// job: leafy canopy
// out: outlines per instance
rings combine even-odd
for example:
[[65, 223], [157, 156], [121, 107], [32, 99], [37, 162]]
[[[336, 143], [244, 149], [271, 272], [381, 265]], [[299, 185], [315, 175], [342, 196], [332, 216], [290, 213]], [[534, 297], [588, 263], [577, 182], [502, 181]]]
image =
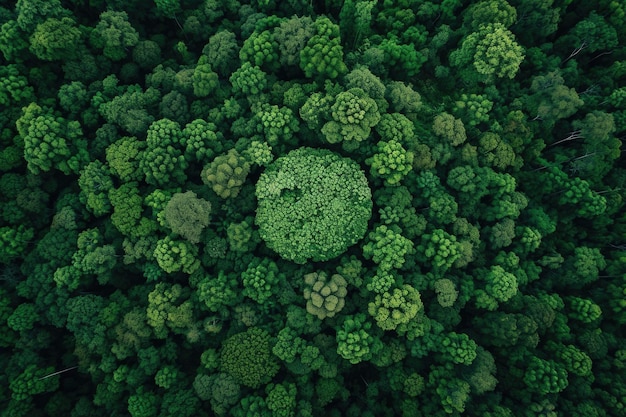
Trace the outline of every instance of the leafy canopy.
[[256, 194], [258, 201], [256, 220], [261, 237], [269, 247], [278, 253], [282, 258], [304, 264], [307, 260], [324, 261], [337, 257], [365, 235], [372, 208], [371, 192], [364, 174], [355, 162], [323, 149], [315, 149], [303, 147], [291, 152], [272, 163], [260, 177], [256, 185]]

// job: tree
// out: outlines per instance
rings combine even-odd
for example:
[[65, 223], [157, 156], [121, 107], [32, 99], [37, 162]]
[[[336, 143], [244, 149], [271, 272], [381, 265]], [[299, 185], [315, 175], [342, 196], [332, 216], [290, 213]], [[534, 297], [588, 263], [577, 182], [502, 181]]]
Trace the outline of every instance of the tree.
[[0, 243], [2, 241], [0, 253], [0, 263], [7, 264], [16, 259], [21, 257], [26, 251], [28, 244], [34, 236], [34, 230], [21, 224], [17, 226], [4, 226], [0, 227]]
[[295, 415], [296, 407], [296, 396], [297, 392], [296, 385], [292, 383], [284, 383], [280, 384], [270, 384], [266, 387], [267, 397], [265, 401], [268, 409], [271, 411], [273, 416], [280, 417], [292, 417]]
[[383, 344], [378, 337], [372, 335], [373, 331], [371, 329], [372, 324], [367, 319], [365, 314], [359, 313], [352, 316], [347, 316], [338, 330], [336, 334], [337, 346], [337, 353], [353, 364], [357, 364], [365, 360], [369, 360], [383, 348]]
[[370, 172], [374, 176], [383, 178], [386, 185], [396, 185], [411, 171], [414, 157], [413, 153], [406, 150], [397, 140], [391, 140], [387, 142], [383, 141], [378, 142], [376, 147], [377, 151], [372, 157], [367, 159], [366, 163], [371, 166]]
[[65, 327], [72, 333], [79, 347], [91, 349], [93, 353], [102, 354], [106, 348], [106, 327], [102, 322], [99, 316], [100, 311], [105, 307], [107, 301], [103, 298], [92, 294], [87, 294], [70, 298], [67, 302], [67, 322]]
[[90, 95], [85, 85], [79, 81], [74, 81], [72, 82], [61, 86], [58, 93], [59, 103], [62, 108], [74, 116], [84, 110], [90, 99]]
[[389, 102], [393, 110], [405, 116], [411, 120], [414, 120], [418, 112], [422, 107], [421, 95], [412, 88], [411, 86], [399, 81], [391, 81], [386, 87], [385, 96]]
[[[122, 89], [114, 88], [109, 93], [105, 87], [105, 93], [97, 92], [91, 103], [103, 100], [97, 106], [98, 113], [106, 120], [110, 123], [114, 123], [132, 135], [144, 135], [154, 121], [155, 120], [150, 110], [161, 100], [161, 93], [155, 88], [148, 88], [144, 91], [140, 86], [135, 84]], [[110, 93], [112, 98], [104, 97]]]
[[502, 139], [498, 134], [491, 132], [486, 132], [479, 138], [478, 155], [479, 161], [483, 164], [501, 170], [511, 167], [517, 168], [521, 167], [522, 161], [511, 146]]
[[[23, 151], [18, 146], [14, 145], [9, 145], [0, 151], [0, 171], [4, 172], [9, 171], [23, 164]], [[18, 138], [18, 142], [22, 139]]]
[[506, 218], [492, 226], [489, 230], [490, 231], [489, 238], [491, 245], [494, 249], [498, 249], [506, 247], [510, 245], [515, 237], [515, 224], [513, 220], [508, 218]]
[[205, 162], [213, 159], [224, 150], [224, 139], [223, 135], [214, 123], [210, 123], [202, 119], [195, 119], [186, 125], [182, 132], [185, 145], [185, 158], [192, 161]]
[[228, 30], [220, 30], [209, 38], [209, 41], [202, 51], [203, 55], [207, 56], [208, 60], [211, 64], [213, 70], [222, 77], [225, 77], [231, 74], [236, 68], [239, 47], [237, 43], [235, 34]]
[[542, 395], [550, 393], [557, 393], [562, 391], [568, 386], [567, 372], [562, 366], [551, 360], [546, 360], [533, 356], [525, 373], [523, 380], [529, 389]]
[[207, 57], [203, 55], [198, 60], [198, 62], [193, 72], [193, 92], [196, 97], [206, 97], [219, 86], [218, 76], [212, 69]]
[[360, 88], [353, 88], [337, 95], [333, 104], [330, 109], [331, 120], [322, 127], [321, 132], [329, 143], [342, 143], [343, 149], [352, 150], [357, 148], [360, 142], [365, 140], [369, 137], [371, 129], [380, 121], [380, 115], [376, 102], [371, 98]]
[[310, 38], [314, 36], [317, 31], [310, 16], [299, 16], [295, 15], [290, 18], [282, 21], [274, 30], [274, 39], [278, 45], [280, 56], [280, 62], [282, 66], [299, 66], [300, 62], [300, 54], [307, 44]]
[[251, 142], [247, 149], [244, 151], [244, 155], [250, 163], [265, 167], [271, 163], [274, 159], [274, 155], [272, 152], [272, 147], [268, 143], [261, 141], [255, 141], [257, 140]]
[[300, 67], [308, 78], [312, 78], [325, 77], [333, 79], [347, 72], [347, 68], [343, 60], [343, 50], [340, 41], [340, 35], [339, 26], [335, 24], [325, 16], [319, 16], [313, 23], [315, 30], [315, 34], [307, 41], [306, 45], [300, 53]]
[[519, 314], [512, 314], [500, 312], [490, 312], [474, 319], [474, 325], [481, 326], [480, 337], [476, 338], [482, 346], [511, 347], [519, 345], [535, 348], [539, 341], [539, 337], [537, 333], [538, 327], [537, 323], [529, 317]]
[[437, 300], [439, 304], [443, 307], [452, 307], [457, 299], [459, 294], [459, 293], [456, 289], [454, 282], [446, 278], [436, 280], [434, 284], [434, 289], [437, 295]]
[[181, 12], [180, 0], [155, 0], [155, 4], [158, 12], [164, 16], [169, 17], [175, 17], [176, 13]]
[[260, 238], [257, 230], [253, 229], [254, 220], [252, 216], [248, 216], [242, 221], [238, 223], [230, 223], [226, 230], [228, 242], [230, 250], [236, 252], [251, 252], [260, 242]]
[[110, 212], [111, 208], [111, 204], [107, 193], [113, 188], [113, 182], [108, 168], [98, 160], [88, 163], [81, 172], [78, 182], [81, 192], [79, 195], [81, 201], [97, 218]]
[[224, 199], [237, 197], [250, 171], [250, 163], [234, 149], [230, 149], [228, 153], [218, 156], [209, 164], [204, 168], [201, 174], [202, 181], [207, 185], [210, 185], [213, 191], [220, 197]]
[[264, 398], [256, 395], [250, 395], [243, 398], [235, 405], [231, 411], [234, 417], [246, 417], [252, 415], [263, 415], [266, 413], [270, 413], [270, 410], [268, 409]]
[[258, 204], [255, 221], [259, 228], [260, 235], [267, 245], [282, 257], [297, 263], [304, 263], [309, 259], [320, 261], [331, 259], [339, 255], [356, 242], [364, 235], [372, 208], [371, 193], [363, 173], [355, 162], [326, 150], [307, 148], [299, 148], [276, 160], [263, 172], [256, 185], [256, 193]]
[[70, 121], [55, 116], [51, 110], [41, 107], [34, 102], [22, 109], [22, 115], [16, 122], [16, 126], [24, 144], [24, 155], [29, 171], [35, 174], [50, 171], [53, 167], [68, 175], [72, 173], [78, 173], [88, 159], [87, 146], [80, 124], [76, 121]]
[[42, 23], [38, 24], [30, 39], [30, 50], [37, 58], [48, 61], [59, 60], [68, 60], [74, 58], [78, 48], [78, 42], [80, 41], [81, 33], [74, 20], [68, 17], [64, 17], [60, 19], [52, 18], [47, 19]]
[[110, 11], [103, 12], [100, 16], [99, 21], [95, 28], [91, 33], [90, 40], [93, 46], [103, 50], [103, 55], [113, 61], [119, 61], [125, 58], [128, 52], [128, 48], [133, 47], [139, 43], [139, 36], [137, 32], [128, 21], [128, 14], [124, 11]]
[[67, 10], [63, 8], [61, 2], [58, 0], [47, 1], [43, 0], [20, 0], [15, 5], [15, 12], [17, 16], [16, 20], [19, 27], [24, 31], [30, 33], [35, 29], [38, 24], [44, 21], [48, 18], [57, 18], [65, 16], [69, 13]]
[[450, 268], [461, 255], [459, 250], [460, 248], [455, 236], [449, 234], [441, 229], [435, 229], [429, 234], [422, 235], [421, 243], [416, 248], [418, 259], [431, 263], [433, 270], [438, 271], [444, 271]]
[[394, 330], [400, 325], [407, 324], [416, 317], [423, 308], [423, 304], [421, 300], [420, 293], [414, 288], [406, 283], [400, 287], [392, 288], [388, 291], [381, 294], [377, 294], [372, 302], [368, 303], [368, 313], [376, 320], [376, 324], [383, 330]]
[[181, 183], [185, 181], [186, 175], [184, 171], [188, 164], [184, 157], [182, 149], [183, 134], [178, 123], [166, 118], [153, 122], [148, 129], [146, 141], [147, 146], [140, 161], [140, 168], [143, 172], [147, 183], [158, 186], [172, 185], [174, 183]]
[[287, 107], [281, 107], [264, 103], [260, 108], [257, 114], [261, 122], [266, 141], [270, 146], [274, 146], [288, 144], [292, 145], [296, 143], [295, 133], [300, 130], [298, 120], [294, 115], [291, 109]]
[[237, 403], [240, 398], [241, 392], [240, 387], [235, 378], [225, 373], [220, 373], [210, 376], [208, 384], [210, 393], [209, 398], [200, 398], [203, 399], [210, 399], [212, 410], [218, 415], [226, 415], [228, 411]]
[[451, 146], [460, 146], [467, 138], [464, 125], [462, 121], [449, 114], [444, 112], [437, 115], [434, 119], [432, 129], [435, 134], [450, 142]]
[[489, 113], [493, 106], [493, 102], [488, 99], [483, 95], [473, 94], [463, 94], [460, 96], [460, 100], [456, 101], [454, 107], [453, 112], [461, 118], [465, 122], [471, 126], [475, 126], [483, 122], [487, 122], [489, 119]]
[[[156, 337], [163, 340], [167, 337], [170, 330], [177, 333], [182, 333], [193, 325], [193, 307], [189, 297], [190, 293], [188, 288], [184, 288], [178, 284], [171, 284], [160, 282], [155, 285], [153, 290], [148, 295], [148, 304], [146, 309], [147, 323], [153, 330]], [[165, 383], [166, 377], [162, 372], [160, 379]]]
[[268, 332], [257, 327], [252, 327], [245, 331], [231, 336], [223, 342], [221, 352], [221, 358], [220, 367], [221, 371], [230, 375], [238, 382], [248, 387], [255, 389], [270, 381], [277, 372], [279, 368], [275, 357], [271, 354], [270, 336]]
[[560, 363], [564, 366], [568, 373], [583, 377], [588, 377], [592, 375], [592, 360], [583, 350], [571, 344], [567, 345], [552, 343], [549, 349], [555, 351]]
[[[9, 20], [0, 24], [0, 50], [7, 61], [12, 61], [21, 62], [29, 46], [28, 33], [20, 26], [16, 20]], [[45, 3], [46, 4], [51, 4], [55, 2]]]
[[135, 307], [125, 313], [120, 311], [121, 322], [115, 326], [114, 331], [116, 340], [112, 347], [112, 351], [116, 356], [120, 360], [137, 355], [139, 359], [139, 366], [145, 374], [150, 375], [154, 374], [158, 365], [159, 356], [154, 347], [148, 349], [149, 341], [153, 335], [151, 327], [147, 324], [147, 317], [145, 309], [141, 307]]
[[568, 313], [569, 317], [580, 321], [584, 323], [593, 323], [601, 317], [602, 313], [601, 307], [593, 301], [589, 299], [571, 296], [566, 299], [569, 308]]
[[578, 177], [571, 178], [556, 165], [546, 162], [546, 172], [542, 175], [546, 178], [543, 183], [546, 193], [557, 192], [558, 198], [555, 202], [560, 205], [572, 206], [575, 208], [574, 215], [582, 217], [593, 217], [605, 212], [607, 206], [607, 202], [604, 196], [593, 191], [588, 181], [581, 179]]
[[[272, 353], [286, 364], [289, 369], [297, 374], [302, 374], [318, 370], [323, 366], [327, 364], [325, 359], [318, 347], [311, 344], [302, 338], [298, 336], [298, 332], [290, 327], [286, 327], [279, 332], [276, 338], [276, 343], [272, 349]], [[305, 314], [307, 318], [313, 317]]]
[[540, 120], [549, 126], [553, 126], [556, 121], [573, 115], [584, 103], [574, 88], [568, 88], [565, 84], [563, 77], [557, 72], [553, 72], [542, 76], [536, 76], [532, 78], [531, 90], [532, 94], [527, 97], [526, 102], [531, 114], [536, 114], [535, 119]]
[[452, 332], [444, 335], [441, 335], [440, 346], [439, 348], [443, 355], [449, 358], [453, 363], [467, 365], [471, 365], [478, 355], [476, 351], [478, 346], [474, 340], [470, 339], [468, 335], [464, 333], [456, 333]]
[[478, 81], [493, 84], [497, 79], [506, 78], [511, 79], [515, 77], [524, 58], [524, 49], [516, 42], [515, 37], [501, 22], [480, 25], [478, 31], [471, 33], [465, 37], [460, 48], [450, 54], [451, 66], [464, 68], [461, 72], [461, 77], [469, 81]]
[[163, 239], [158, 240], [153, 255], [159, 266], [167, 273], [172, 273], [180, 271], [191, 274], [200, 267], [200, 261], [197, 259], [198, 251], [197, 247], [187, 240], [177, 240], [167, 236]]
[[411, 240], [420, 235], [426, 229], [426, 221], [425, 217], [418, 215], [416, 209], [413, 205], [413, 198], [407, 187], [403, 186], [394, 186], [381, 188], [374, 194], [374, 198], [380, 217], [380, 222], [388, 227], [395, 226], [400, 227], [402, 235]]
[[394, 140], [409, 147], [415, 144], [416, 141], [413, 122], [404, 115], [400, 113], [385, 113], [381, 115], [381, 121], [376, 125], [375, 129], [383, 141], [389, 141]]
[[242, 96], [253, 95], [258, 95], [267, 87], [267, 75], [258, 66], [254, 66], [249, 62], [244, 62], [239, 69], [238, 69], [231, 75], [229, 79], [233, 87], [234, 92], [238, 93]]
[[368, 277], [365, 280], [365, 288], [373, 293], [378, 294], [382, 294], [389, 291], [393, 287], [396, 282], [399, 282], [400, 278], [397, 273], [392, 270], [382, 268], [378, 267], [376, 271], [376, 274]]
[[190, 114], [187, 97], [182, 93], [176, 90], [174, 90], [164, 95], [159, 105], [159, 112], [162, 117], [176, 122], [182, 125], [190, 121]]
[[219, 312], [225, 315], [227, 307], [233, 307], [241, 298], [241, 287], [238, 285], [241, 277], [234, 273], [227, 273], [220, 271], [214, 276], [205, 273], [197, 285], [197, 296], [199, 301], [205, 304], [202, 306], [212, 312]]
[[421, 51], [417, 50], [416, 46], [411, 43], [409, 44], [405, 43], [395, 35], [392, 35], [387, 38], [383, 39], [381, 43], [376, 47], [382, 51], [385, 60], [388, 64], [389, 72], [396, 77], [406, 79], [417, 75], [422, 66], [427, 60], [427, 56]]
[[176, 388], [166, 391], [162, 397], [161, 410], [160, 416], [173, 415], [178, 415], [181, 417], [190, 417], [194, 415], [194, 410], [197, 410], [201, 405], [199, 399], [194, 395], [193, 391], [187, 387], [182, 388]]
[[602, 271], [607, 267], [607, 263], [599, 248], [592, 248], [585, 245], [574, 248], [573, 254], [569, 255], [563, 266], [562, 273], [553, 280], [555, 286], [580, 289], [591, 283], [597, 282]]
[[306, 308], [309, 313], [314, 315], [321, 320], [327, 317], [333, 317], [345, 306], [345, 298], [347, 294], [347, 282], [340, 274], [333, 274], [329, 279], [326, 273], [322, 271], [318, 273], [312, 273], [304, 275], [304, 297], [307, 302]]
[[[329, 95], [318, 92], [314, 92], [300, 108], [299, 113], [300, 117], [305, 121], [310, 129], [320, 129], [329, 118], [330, 120], [330, 108], [333, 104], [333, 98]], [[342, 139], [337, 136], [337, 140], [339, 141]]]
[[361, 45], [362, 41], [368, 37], [370, 30], [370, 24], [372, 20], [372, 10], [377, 3], [374, 1], [361, 1], [347, 0], [343, 5], [339, 14], [341, 34], [343, 41], [350, 45], [351, 49], [355, 49]]
[[159, 398], [155, 394], [148, 392], [143, 392], [143, 390], [137, 390], [139, 391], [128, 398], [128, 411], [132, 417], [147, 417], [155, 415], [157, 414], [159, 403]]
[[574, 159], [572, 163], [572, 168], [579, 173], [581, 177], [595, 184], [599, 184], [604, 176], [608, 174], [614, 162], [620, 155], [620, 151], [621, 141], [612, 134], [616, 131], [614, 115], [599, 111], [594, 111], [587, 114], [583, 120], [574, 121], [572, 124], [575, 130], [568, 138], [578, 138], [582, 137], [583, 141], [582, 148], [583, 155]]
[[571, 51], [570, 55], [566, 59], [574, 58], [581, 52], [595, 52], [599, 50], [606, 50], [614, 48], [618, 45], [618, 40], [617, 33], [614, 27], [607, 23], [604, 17], [600, 15], [595, 11], [592, 11], [587, 18], [580, 21], [563, 37], [559, 41], [560, 48], [570, 48], [565, 50], [567, 52]]
[[143, 174], [140, 170], [140, 162], [142, 159], [142, 154], [145, 148], [145, 142], [140, 141], [135, 137], [124, 136], [113, 143], [106, 148], [106, 160], [110, 169], [112, 174], [116, 175], [119, 179], [125, 182], [137, 181], [142, 179]]
[[446, 224], [450, 224], [456, 222], [458, 211], [458, 205], [454, 198], [448, 193], [443, 192], [437, 196], [433, 196], [428, 199], [428, 205], [427, 218], [433, 223], [438, 226], [442, 226]]
[[518, 282], [516, 276], [511, 273], [506, 271], [501, 265], [494, 265], [487, 271], [482, 271], [478, 278], [485, 282], [484, 290], [480, 289], [476, 290], [476, 303], [478, 307], [487, 309], [493, 311], [498, 307], [498, 303], [506, 302], [516, 295], [518, 291]]
[[391, 32], [396, 35], [401, 34], [414, 24], [415, 24], [416, 18], [414, 10], [405, 2], [388, 2], [384, 7], [377, 11], [376, 19], [375, 20], [377, 32], [379, 31], [385, 33]]
[[[157, 227], [156, 221], [143, 216], [144, 207], [142, 198], [136, 182], [123, 183], [119, 188], [109, 190], [109, 200], [113, 208], [113, 212], [110, 217], [113, 225], [118, 231], [124, 235], [133, 238], [149, 236]], [[151, 255], [154, 249], [148, 251]]]
[[248, 297], [257, 302], [258, 304], [271, 306], [274, 302], [269, 301], [271, 297], [279, 292], [280, 285], [284, 282], [285, 278], [284, 274], [280, 272], [276, 263], [267, 258], [254, 258], [248, 265], [245, 271], [242, 272], [241, 276], [244, 288], [243, 295]]
[[509, 28], [517, 22], [517, 13], [516, 8], [512, 6], [504, 0], [488, 0], [486, 1], [481, 1], [472, 5], [464, 15], [464, 24], [471, 27], [474, 30], [478, 30], [483, 25], [493, 23], [501, 23], [504, 27]]
[[253, 65], [264, 69], [270, 72], [274, 72], [279, 66], [279, 54], [278, 45], [271, 30], [254, 31], [244, 42], [242, 47], [239, 52], [239, 57], [242, 62], [249, 62]]
[[200, 236], [204, 228], [208, 226], [210, 222], [211, 203], [197, 196], [193, 191], [188, 191], [184, 193], [175, 193], [166, 205], [163, 213], [166, 225], [175, 233], [186, 239], [191, 243], [196, 244], [200, 241]]
[[427, 387], [432, 388], [439, 398], [444, 411], [448, 414], [461, 413], [465, 412], [465, 403], [469, 400], [470, 386], [467, 382], [453, 376], [450, 371], [441, 366], [432, 366], [428, 378]]
[[519, 246], [517, 246], [517, 250], [521, 253], [529, 253], [534, 251], [538, 249], [541, 245], [542, 235], [537, 229], [530, 227], [525, 226], [521, 227], [517, 226], [515, 230], [515, 234], [519, 239]]
[[463, 379], [469, 383], [474, 393], [480, 395], [494, 390], [498, 383], [498, 381], [495, 377], [496, 371], [496, 365], [493, 354], [481, 347], [477, 347], [476, 352], [476, 356], [469, 367], [463, 371]]
[[539, 0], [510, 0], [509, 2], [517, 11], [518, 18], [516, 23], [510, 28], [520, 40], [523, 45], [530, 45], [540, 43], [540, 39], [546, 38], [557, 30], [561, 15], [562, 10], [559, 8], [553, 8], [553, 3], [546, 2]]
[[157, 42], [150, 40], [140, 40], [135, 47], [132, 54], [133, 62], [137, 63], [142, 69], [151, 70], [155, 67], [162, 61], [161, 48]]
[[103, 234], [96, 228], [91, 228], [83, 231], [79, 233], [77, 241], [77, 250], [72, 257], [73, 260], [72, 265], [84, 274], [93, 274], [97, 276], [98, 280], [101, 284], [108, 282], [112, 270], [115, 266], [117, 262], [116, 250], [113, 245], [105, 243]]
[[39, 368], [36, 364], [31, 364], [24, 369], [19, 375], [10, 381], [9, 386], [11, 393], [11, 398], [17, 401], [26, 401], [34, 395], [36, 395], [57, 390], [59, 386], [59, 378], [42, 378], [45, 376], [54, 372], [54, 367]]
[[176, 367], [170, 365], [166, 365], [157, 371], [154, 377], [155, 383], [159, 387], [167, 389], [171, 388], [179, 379], [180, 373]]
[[6, 320], [8, 327], [13, 330], [19, 332], [30, 330], [34, 328], [35, 323], [39, 320], [39, 316], [37, 313], [35, 304], [29, 303], [23, 303], [18, 306]]
[[363, 255], [366, 259], [370, 259], [378, 265], [378, 271], [387, 271], [402, 268], [406, 260], [406, 256], [412, 254], [414, 250], [413, 242], [400, 234], [396, 228], [380, 225], [368, 235], [367, 242], [363, 247]]

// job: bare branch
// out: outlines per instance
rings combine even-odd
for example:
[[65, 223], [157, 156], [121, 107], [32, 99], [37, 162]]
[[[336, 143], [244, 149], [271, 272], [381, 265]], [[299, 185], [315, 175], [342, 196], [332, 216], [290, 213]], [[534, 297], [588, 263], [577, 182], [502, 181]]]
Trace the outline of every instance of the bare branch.
[[569, 136], [563, 139], [553, 143], [549, 145], [551, 147], [567, 141], [575, 140], [580, 139], [584, 137], [582, 134], [581, 130], [575, 130], [577, 131], [572, 131]]
[[50, 377], [58, 375], [62, 373], [67, 372], [74, 369], [78, 368], [78, 366], [74, 366], [74, 367], [67, 368], [50, 374], [40, 378], [37, 380], [41, 380], [46, 379]]
[[561, 62], [562, 65], [570, 59], [577, 55], [588, 46], [586, 42], [584, 41], [583, 40], [579, 47], [575, 48], [566, 59]]
[[605, 55], [611, 54], [614, 52], [612, 51], [606, 51], [608, 52], [604, 52], [597, 55], [591, 59], [589, 60], [589, 64], [590, 63], [599, 58]]

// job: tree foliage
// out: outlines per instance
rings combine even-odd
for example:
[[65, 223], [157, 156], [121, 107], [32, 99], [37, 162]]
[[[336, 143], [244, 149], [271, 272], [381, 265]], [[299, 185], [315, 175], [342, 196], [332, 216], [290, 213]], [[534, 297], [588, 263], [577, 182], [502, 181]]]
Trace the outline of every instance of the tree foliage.
[[[301, 263], [309, 259], [318, 260], [327, 260], [338, 256], [362, 237], [371, 213], [371, 193], [362, 172], [356, 164], [329, 151], [299, 148], [274, 162], [263, 174], [256, 185], [256, 193], [259, 203], [256, 215], [256, 222], [261, 236], [268, 246], [277, 252], [281, 257]], [[343, 182], [345, 178], [350, 178], [350, 185]]]
[[431, 1], [389, 0], [154, 0], [15, 0], [0, 4], [0, 402], [3, 416], [113, 416], [328, 417], [523, 416], [623, 417], [626, 409], [626, 353], [623, 330], [626, 319], [625, 171], [622, 152], [626, 120], [626, 7], [618, 0], [453, 0]]

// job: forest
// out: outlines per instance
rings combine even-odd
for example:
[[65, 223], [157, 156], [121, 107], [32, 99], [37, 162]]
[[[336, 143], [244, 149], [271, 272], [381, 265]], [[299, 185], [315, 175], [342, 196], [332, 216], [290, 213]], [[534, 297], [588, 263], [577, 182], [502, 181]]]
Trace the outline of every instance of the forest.
[[626, 1], [606, 0], [4, 0], [0, 7], [0, 417], [139, 417], [626, 417], [626, 159], [620, 152], [626, 132]]

